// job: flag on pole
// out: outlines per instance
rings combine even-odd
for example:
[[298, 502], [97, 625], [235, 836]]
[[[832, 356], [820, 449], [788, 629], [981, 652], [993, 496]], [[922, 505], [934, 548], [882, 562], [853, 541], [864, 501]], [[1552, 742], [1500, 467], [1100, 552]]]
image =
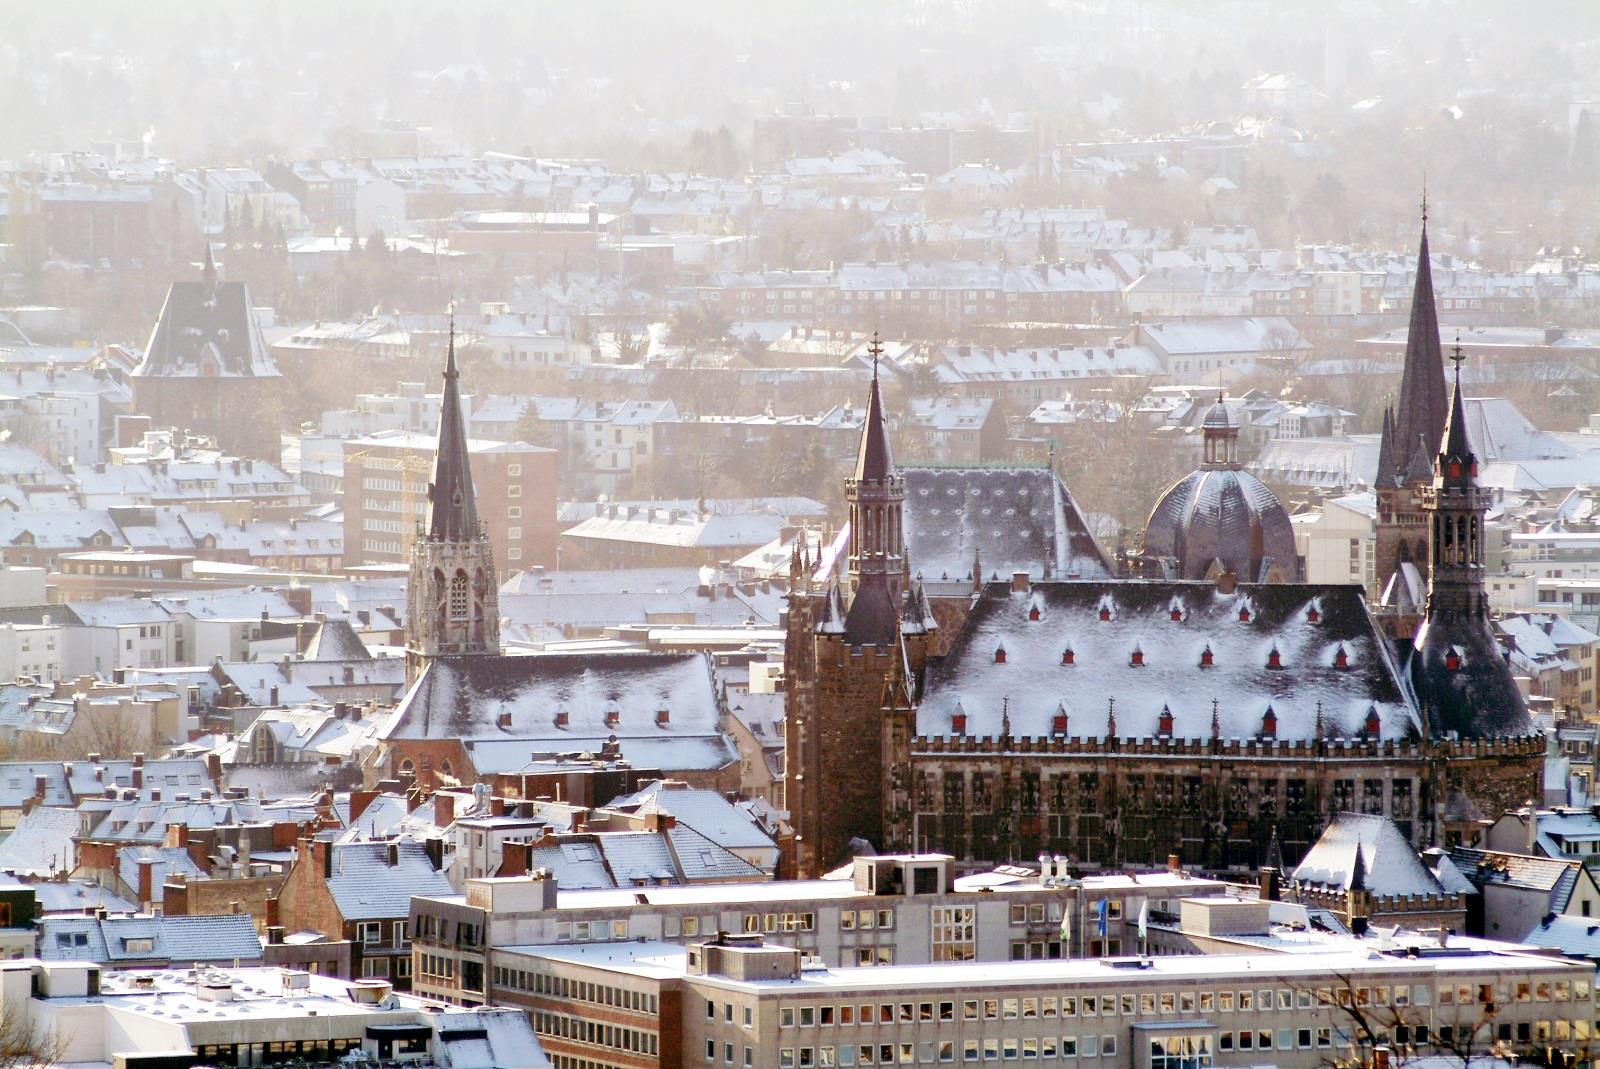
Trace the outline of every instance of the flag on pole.
[[1146, 899], [1141, 901], [1140, 907], [1137, 920], [1137, 930], [1138, 936], [1142, 943], [1147, 940], [1148, 932], [1148, 919], [1149, 915], [1148, 904], [1148, 900]]
[[1096, 901], [1097, 928], [1098, 934], [1102, 939], [1108, 936], [1109, 904], [1108, 899], [1101, 899]]

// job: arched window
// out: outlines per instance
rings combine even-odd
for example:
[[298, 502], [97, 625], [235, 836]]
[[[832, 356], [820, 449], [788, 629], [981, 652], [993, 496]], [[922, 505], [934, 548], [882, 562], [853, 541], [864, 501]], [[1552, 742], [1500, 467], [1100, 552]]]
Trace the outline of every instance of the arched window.
[[416, 774], [415, 764], [411, 759], [407, 758], [400, 764], [399, 773], [402, 777], [414, 779]]
[[468, 577], [464, 571], [458, 570], [451, 580], [449, 596], [449, 614], [451, 619], [458, 621], [468, 619], [470, 606], [470, 590]]

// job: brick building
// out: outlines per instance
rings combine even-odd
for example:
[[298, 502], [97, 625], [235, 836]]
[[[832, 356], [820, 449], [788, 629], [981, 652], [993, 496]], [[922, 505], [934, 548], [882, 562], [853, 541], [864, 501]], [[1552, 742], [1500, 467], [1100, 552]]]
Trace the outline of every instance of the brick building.
[[[432, 436], [396, 432], [344, 442], [344, 543], [347, 562], [394, 563], [407, 561], [413, 532], [425, 514], [428, 483], [438, 445]], [[466, 443], [479, 512], [485, 521], [496, 560], [511, 569], [555, 565], [557, 450], [530, 445], [472, 439]]]

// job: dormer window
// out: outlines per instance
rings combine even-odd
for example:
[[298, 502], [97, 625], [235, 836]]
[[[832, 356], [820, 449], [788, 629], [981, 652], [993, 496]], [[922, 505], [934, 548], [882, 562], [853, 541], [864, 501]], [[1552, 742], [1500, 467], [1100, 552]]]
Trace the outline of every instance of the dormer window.
[[1030, 607], [1028, 614], [1028, 619], [1033, 622], [1039, 621], [1041, 617], [1041, 611], [1037, 604]]
[[1449, 476], [1452, 478], [1459, 478], [1462, 473], [1462, 466], [1458, 460], [1451, 460], [1449, 464]]
[[1136, 645], [1130, 655], [1130, 667], [1140, 667], [1144, 666], [1144, 654], [1141, 648]]
[[1251, 619], [1251, 613], [1248, 606], [1241, 606], [1238, 613], [1238, 621], [1248, 623]]
[[1059, 736], [1067, 734], [1069, 726], [1069, 715], [1062, 711], [1058, 711], [1053, 715], [1052, 722], [1052, 734]]
[[958, 712], [951, 715], [951, 733], [954, 735], [965, 735], [967, 731], [967, 715], [963, 712]]
[[1169, 738], [1173, 735], [1174, 723], [1174, 718], [1168, 706], [1164, 705], [1158, 720], [1158, 737]]
[[994, 654], [994, 663], [999, 664], [1005, 664], [1007, 661], [1007, 653], [1003, 645], [996, 647]]
[[1459, 651], [1453, 647], [1447, 651], [1445, 658], [1445, 665], [1446, 669], [1453, 672], [1461, 669], [1461, 659]]
[[1208, 643], [1203, 649], [1200, 656], [1199, 666], [1202, 668], [1209, 668], [1214, 666], [1214, 654]]
[[655, 716], [655, 723], [659, 726], [667, 726], [670, 722], [670, 713], [668, 709], [663, 707], [657, 710]]
[[1100, 621], [1107, 622], [1111, 620], [1111, 611], [1108, 606], [1102, 605], [1099, 610], [1098, 616]]
[[555, 713], [554, 718], [554, 726], [558, 728], [564, 728], [569, 726], [570, 719], [568, 711], [564, 710], [560, 710]]
[[1364, 733], [1367, 738], [1375, 740], [1379, 737], [1381, 723], [1379, 714], [1375, 706], [1369, 706], [1364, 725]]
[[1261, 724], [1261, 737], [1269, 739], [1277, 737], [1278, 719], [1273, 708], [1269, 705], [1264, 713]]
[[606, 712], [604, 720], [606, 726], [612, 728], [618, 727], [620, 720], [620, 711], [616, 709], [611, 709]]
[[1073, 665], [1075, 662], [1075, 654], [1073, 649], [1069, 646], [1062, 651], [1061, 662], [1064, 665]]
[[510, 730], [512, 723], [512, 714], [507, 711], [501, 711], [497, 716], [497, 726], [503, 730]]
[[1334, 657], [1333, 666], [1338, 669], [1348, 669], [1349, 665], [1349, 657], [1346, 649], [1341, 643], [1337, 648]]
[[1274, 644], [1268, 653], [1267, 668], [1270, 670], [1278, 670], [1283, 668], [1280, 651]]
[[1308, 608], [1306, 615], [1307, 622], [1315, 624], [1320, 622], [1320, 609], [1314, 604]]
[[1170, 619], [1174, 622], [1181, 622], [1183, 618], [1183, 612], [1180, 607], [1174, 606], [1170, 611]]

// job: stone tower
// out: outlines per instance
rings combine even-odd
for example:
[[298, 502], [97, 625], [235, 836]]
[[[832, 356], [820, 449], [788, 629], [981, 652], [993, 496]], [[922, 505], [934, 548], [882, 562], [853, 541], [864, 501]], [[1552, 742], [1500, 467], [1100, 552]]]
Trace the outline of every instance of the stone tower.
[[1484, 572], [1484, 523], [1489, 504], [1489, 492], [1477, 484], [1477, 460], [1468, 441], [1460, 385], [1461, 350], [1457, 344], [1455, 382], [1447, 424], [1435, 459], [1433, 480], [1425, 493], [1423, 506], [1427, 520], [1430, 575], [1423, 622], [1414, 639], [1410, 667], [1413, 687], [1430, 735], [1437, 737], [1485, 738], [1525, 734], [1533, 730], [1526, 706], [1491, 630]]
[[412, 542], [408, 590], [407, 665], [408, 685], [415, 682], [431, 659], [444, 656], [499, 654], [497, 579], [488, 532], [477, 515], [465, 428], [462, 418], [452, 325], [445, 372], [436, 458], [423, 525]]
[[818, 568], [802, 555], [792, 564], [786, 649], [786, 802], [795, 831], [795, 873], [812, 878], [839, 864], [856, 838], [884, 849], [886, 793], [894, 776], [886, 752], [886, 709], [893, 710], [902, 736], [906, 727], [904, 695], [921, 673], [929, 633], [936, 629], [924, 596], [909, 597], [902, 519], [905, 484], [893, 463], [880, 387], [875, 367], [856, 463], [846, 485], [850, 527], [840, 560], [822, 549]]
[[1433, 474], [1432, 456], [1442, 437], [1448, 403], [1434, 297], [1425, 208], [1398, 405], [1385, 412], [1376, 479], [1375, 578], [1380, 605], [1377, 615], [1381, 627], [1393, 638], [1411, 638], [1422, 617], [1421, 590], [1426, 580], [1428, 527], [1422, 501]]

